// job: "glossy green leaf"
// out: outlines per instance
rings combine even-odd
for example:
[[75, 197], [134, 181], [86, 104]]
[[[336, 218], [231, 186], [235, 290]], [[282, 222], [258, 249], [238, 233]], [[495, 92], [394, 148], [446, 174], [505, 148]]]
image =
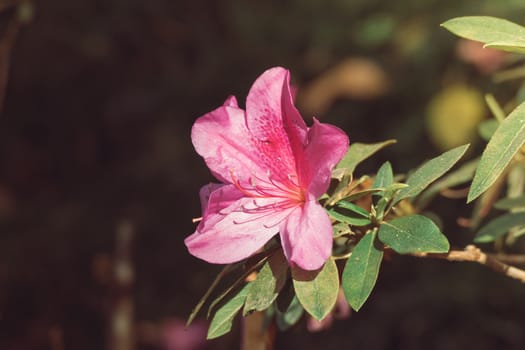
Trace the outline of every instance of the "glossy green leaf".
[[437, 253], [441, 253], [448, 252], [450, 247], [447, 238], [441, 232], [434, 222], [425, 216], [419, 215], [411, 215], [398, 218], [391, 221], [382, 223], [379, 229], [378, 236], [381, 241], [392, 248], [396, 252], [402, 254], [422, 252]]
[[324, 319], [332, 309], [336, 303], [339, 287], [339, 276], [335, 262], [331, 256], [320, 270], [312, 271], [303, 270], [297, 267], [292, 268], [293, 285], [295, 290], [296, 295], [304, 309], [313, 317], [318, 320]]
[[232, 298], [219, 308], [217, 310], [214, 315], [209, 327], [207, 335], [207, 339], [213, 339], [223, 335], [229, 332], [232, 328], [233, 320], [242, 307], [245, 301], [248, 292], [249, 284], [247, 284]]
[[468, 16], [466, 17], [460, 17], [449, 20], [442, 24], [446, 29], [459, 36], [468, 39], [483, 42], [485, 46], [507, 51], [514, 52], [525, 53], [525, 27], [503, 19], [486, 16]]
[[376, 240], [377, 233], [373, 231], [364, 236], [352, 251], [351, 257], [347, 260], [342, 277], [342, 285], [345, 296], [348, 302], [354, 310], [358, 311], [368, 298], [377, 280], [379, 270], [383, 255], [383, 247], [381, 243]]
[[387, 161], [380, 167], [376, 175], [372, 188], [385, 188], [389, 186], [393, 183], [394, 179], [393, 170], [391, 164]]
[[519, 213], [511, 213], [503, 215], [491, 221], [486, 225], [480, 229], [474, 239], [474, 242], [479, 243], [485, 243], [494, 241], [500, 237], [506, 234], [511, 228], [516, 227], [521, 225], [525, 225], [525, 215], [524, 211]]
[[405, 183], [410, 186], [402, 189], [401, 189], [396, 197], [396, 203], [403, 199], [404, 199], [416, 196], [420, 193], [433, 182], [449, 170], [463, 155], [469, 146], [468, 144], [466, 145], [460, 146], [446, 152], [441, 155], [430, 160], [425, 163], [410, 175]]
[[525, 103], [522, 103], [506, 118], [502, 121], [487, 145], [482, 155], [477, 169], [468, 195], [467, 202], [471, 202], [488, 189], [497, 179], [503, 172], [525, 141]]
[[525, 208], [525, 195], [521, 196], [512, 198], [505, 198], [498, 201], [494, 204], [494, 207], [498, 209], [505, 210], [509, 210], [519, 208]]
[[304, 309], [295, 295], [289, 305], [283, 313], [277, 309], [275, 318], [277, 326], [280, 331], [285, 331], [298, 322], [304, 313]]
[[251, 283], [247, 293], [246, 301], [244, 306], [243, 313], [245, 315], [253, 311], [262, 311], [268, 308], [274, 301], [285, 284], [288, 268], [288, 263], [284, 255], [280, 249], [272, 255], [262, 267], [258, 274], [256, 279]]
[[349, 175], [353, 173], [357, 165], [371, 156], [383, 148], [390, 145], [396, 143], [396, 140], [388, 140], [386, 141], [372, 144], [356, 143], [352, 143], [349, 148], [346, 154], [341, 161], [337, 164], [336, 168], [332, 173], [332, 177], [341, 180], [345, 176]]

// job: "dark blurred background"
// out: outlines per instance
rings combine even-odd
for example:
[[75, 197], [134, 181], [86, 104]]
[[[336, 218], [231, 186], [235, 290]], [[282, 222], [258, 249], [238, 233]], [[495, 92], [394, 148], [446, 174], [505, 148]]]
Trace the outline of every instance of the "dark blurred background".
[[[202, 342], [207, 325], [201, 320], [187, 332], [183, 331], [184, 320], [221, 267], [204, 263], [188, 255], [182, 240], [195, 230], [191, 218], [200, 216], [199, 187], [213, 180], [202, 160], [191, 148], [190, 127], [196, 118], [220, 105], [227, 96], [234, 93], [242, 103], [254, 79], [267, 68], [278, 65], [288, 67], [299, 90], [297, 102], [306, 119], [314, 115], [347, 131], [352, 142], [375, 142], [395, 137], [399, 142], [358, 168], [359, 174], [373, 173], [383, 161], [390, 160], [397, 172], [405, 172], [445, 149], [470, 141], [479, 152], [483, 144], [476, 139], [475, 125], [488, 115], [481, 95], [487, 91], [508, 102], [520, 86], [514, 81], [495, 84], [492, 74], [515, 59], [459, 40], [438, 25], [455, 16], [489, 14], [525, 23], [525, 3], [520, 0], [402, 0], [389, 2], [377, 0], [293, 0], [277, 1], [233, 0], [49, 0], [45, 1], [1, 0], [0, 5], [0, 245], [0, 350], [120, 349], [117, 343], [132, 333], [138, 349], [238, 349], [239, 329], [215, 341]], [[525, 347], [525, 287], [479, 266], [397, 257], [384, 263], [376, 289], [362, 310], [321, 333], [307, 333], [304, 322], [277, 337], [277, 349], [520, 349]], [[463, 247], [473, 235], [455, 224], [457, 217], [471, 215], [463, 200], [438, 199], [432, 208], [443, 217], [445, 230], [455, 246]]]

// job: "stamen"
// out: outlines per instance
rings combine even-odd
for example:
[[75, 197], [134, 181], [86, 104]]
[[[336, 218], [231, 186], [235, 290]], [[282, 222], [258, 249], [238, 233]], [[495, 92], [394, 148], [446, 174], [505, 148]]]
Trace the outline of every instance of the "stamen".
[[291, 200], [296, 203], [303, 202], [305, 197], [302, 190], [292, 179], [293, 176], [290, 174], [285, 178], [289, 181], [283, 182], [279, 179], [273, 178], [269, 170], [267, 172], [267, 179], [260, 178], [255, 173], [249, 179], [251, 188], [248, 188], [240, 183], [233, 170], [230, 170], [230, 175], [232, 180], [232, 184], [242, 193], [247, 197], [258, 198], [277, 198]]

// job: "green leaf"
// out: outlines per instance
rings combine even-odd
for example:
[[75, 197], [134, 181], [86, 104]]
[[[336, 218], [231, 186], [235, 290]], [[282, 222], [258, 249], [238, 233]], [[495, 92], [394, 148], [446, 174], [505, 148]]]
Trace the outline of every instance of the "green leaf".
[[378, 236], [381, 241], [389, 246], [395, 251], [400, 254], [415, 253], [419, 252], [440, 253], [448, 252], [449, 248], [449, 243], [447, 239], [440, 231], [434, 222], [425, 216], [417, 215], [411, 215], [398, 218], [391, 221], [382, 223], [379, 229]]
[[221, 280], [230, 272], [238, 266], [237, 264], [233, 265], [226, 265], [216, 277], [204, 295], [199, 301], [192, 311], [186, 323], [187, 328], [192, 322], [206, 301], [218, 285]]
[[478, 132], [482, 139], [486, 140], [484, 141], [489, 141], [490, 139], [494, 134], [498, 127], [500, 123], [498, 120], [494, 119], [490, 119], [480, 123], [478, 126]]
[[304, 309], [295, 295], [292, 300], [284, 312], [279, 311], [276, 307], [276, 322], [277, 326], [280, 331], [285, 331], [297, 323], [304, 313]]
[[393, 183], [394, 179], [393, 171], [390, 162], [387, 161], [380, 167], [376, 175], [372, 188], [385, 188], [389, 186]]
[[342, 223], [338, 223], [334, 225], [333, 226], [333, 237], [335, 238], [348, 234], [352, 233], [352, 231], [348, 225], [349, 224]]
[[336, 220], [340, 222], [355, 226], [365, 226], [370, 224], [369, 213], [364, 209], [353, 203], [346, 201], [342, 200], [337, 203], [337, 208], [327, 209], [329, 215]]
[[509, 210], [517, 208], [525, 208], [525, 195], [521, 196], [512, 198], [505, 198], [498, 201], [493, 206], [497, 209], [505, 210]]
[[318, 320], [323, 320], [333, 308], [336, 302], [339, 288], [339, 277], [336, 264], [331, 256], [320, 270], [312, 271], [303, 270], [297, 267], [292, 268], [292, 273], [293, 283], [296, 295], [304, 309], [313, 317]]
[[248, 292], [249, 284], [247, 284], [231, 299], [229, 300], [217, 310], [210, 324], [207, 335], [207, 339], [213, 339], [223, 335], [227, 333], [231, 330], [234, 317], [235, 317], [242, 307], [245, 301]]
[[498, 122], [498, 123], [502, 121], [503, 121], [506, 116], [501, 106], [492, 94], [486, 94], [485, 96], [485, 100], [491, 112]]
[[417, 207], [420, 209], [426, 206], [431, 199], [437, 194], [443, 190], [452, 187], [465, 183], [469, 181], [473, 178], [479, 159], [477, 158], [464, 164], [456, 170], [450, 173], [427, 188], [418, 198], [417, 203]]
[[352, 253], [346, 264], [342, 277], [342, 285], [345, 296], [348, 302], [354, 310], [359, 311], [369, 296], [377, 280], [380, 266], [383, 256], [383, 246], [375, 239], [377, 235], [376, 231], [372, 231], [364, 236], [352, 251]]
[[350, 225], [359, 227], [364, 226], [371, 224], [369, 217], [364, 217], [358, 214], [352, 212], [342, 213], [338, 212], [336, 209], [332, 208], [333, 209], [327, 209], [329, 216], [341, 223], [344, 223]]
[[365, 210], [356, 204], [342, 200], [342, 201], [337, 202], [337, 207], [335, 208], [327, 209], [329, 215], [336, 220], [343, 223], [355, 226], [363, 226], [370, 225], [370, 213]]
[[253, 311], [262, 311], [270, 307], [279, 294], [285, 283], [288, 269], [288, 263], [281, 250], [277, 250], [262, 267], [254, 281], [250, 283], [243, 311], [243, 316]]
[[491, 221], [486, 225], [480, 229], [474, 239], [474, 242], [479, 243], [484, 243], [491, 242], [497, 239], [507, 233], [511, 228], [522, 225], [525, 225], [525, 213], [521, 212], [519, 213], [511, 213], [503, 215]]
[[337, 204], [338, 207], [346, 209], [362, 217], [367, 218], [369, 217], [369, 212], [357, 205], [351, 202], [349, 202], [345, 200], [340, 200]]
[[483, 152], [474, 177], [467, 199], [467, 203], [471, 202], [488, 189], [497, 179], [503, 172], [525, 141], [525, 103], [522, 103], [506, 118], [502, 121], [487, 145]]
[[429, 185], [449, 170], [463, 155], [469, 146], [467, 143], [466, 145], [460, 146], [446, 152], [439, 156], [428, 161], [416, 170], [413, 174], [409, 176], [406, 182], [409, 187], [400, 190], [396, 198], [395, 203], [399, 202], [400, 200], [416, 196], [424, 190]]
[[483, 16], [468, 16], [466, 17], [460, 17], [449, 20], [442, 24], [446, 29], [459, 36], [468, 39], [483, 42], [485, 46], [507, 51], [525, 53], [525, 27], [506, 20], [493, 17]]
[[267, 260], [269, 256], [276, 249], [270, 249], [267, 251], [262, 252], [251, 257], [244, 263], [241, 265], [244, 265], [244, 272], [227, 288], [213, 300], [210, 304], [208, 308], [207, 317], [209, 318], [214, 308], [221, 303], [226, 296], [230, 295], [230, 293], [236, 289], [242, 284], [244, 284], [247, 277], [254, 271], [261, 267]]
[[356, 143], [351, 144], [348, 151], [341, 161], [337, 164], [336, 168], [332, 173], [332, 177], [340, 180], [345, 176], [351, 175], [354, 171], [357, 165], [377, 152], [383, 148], [392, 144], [398, 142], [394, 139], [372, 144]]
[[385, 190], [382, 188], [372, 188], [368, 189], [356, 192], [353, 193], [340, 199], [340, 200], [344, 200], [350, 202], [350, 201], [354, 201], [358, 199], [366, 196], [372, 194], [380, 192]]

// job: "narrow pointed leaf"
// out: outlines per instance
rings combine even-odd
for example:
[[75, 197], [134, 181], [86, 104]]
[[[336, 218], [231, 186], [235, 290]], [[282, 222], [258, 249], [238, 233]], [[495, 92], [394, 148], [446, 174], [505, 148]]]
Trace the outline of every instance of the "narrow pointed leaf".
[[338, 222], [343, 223], [354, 226], [365, 226], [371, 224], [371, 222], [369, 218], [365, 218], [360, 215], [359, 215], [352, 213], [348, 213], [344, 214], [339, 212], [334, 209], [328, 209], [327, 211], [330, 217], [338, 221]]
[[376, 240], [377, 233], [373, 231], [364, 236], [354, 248], [350, 257], [347, 261], [342, 277], [342, 285], [345, 296], [348, 302], [354, 310], [358, 311], [368, 298], [372, 290], [376, 283], [383, 254], [382, 244]]
[[525, 141], [525, 103], [522, 103], [506, 118], [502, 121], [487, 145], [482, 155], [473, 180], [467, 199], [467, 203], [471, 202], [488, 189], [497, 179], [503, 172]]
[[278, 296], [286, 281], [286, 277], [288, 269], [288, 263], [281, 250], [277, 250], [262, 267], [258, 274], [256, 279], [251, 283], [247, 293], [246, 301], [244, 306], [243, 313], [245, 315], [253, 311], [262, 311], [268, 308]]
[[242, 307], [245, 301], [248, 290], [249, 284], [247, 284], [231, 299], [228, 301], [217, 310], [210, 324], [207, 335], [207, 339], [213, 339], [225, 334], [229, 332], [232, 328], [233, 320]]
[[283, 313], [276, 308], [276, 316], [275, 318], [277, 326], [280, 331], [285, 331], [298, 322], [304, 313], [304, 309], [300, 303], [295, 295], [289, 305]]
[[488, 43], [483, 47], [495, 49], [503, 51], [512, 52], [521, 54], [525, 54], [525, 40], [521, 40], [521, 42], [518, 42], [514, 40], [510, 40], [508, 41], [494, 42]]
[[411, 175], [409, 177], [406, 182], [410, 186], [400, 190], [396, 198], [395, 203], [399, 202], [400, 200], [416, 196], [420, 193], [433, 182], [449, 170], [463, 155], [469, 146], [467, 143], [466, 145], [460, 146], [446, 152], [441, 155], [426, 162]]
[[350, 201], [354, 201], [358, 199], [369, 195], [372, 194], [380, 192], [385, 190], [382, 188], [372, 188], [368, 189], [356, 192], [342, 198], [341, 199], [341, 200]]
[[399, 254], [404, 254], [421, 252], [436, 253], [441, 253], [448, 252], [450, 247], [447, 239], [440, 231], [434, 222], [425, 216], [417, 215], [411, 215], [398, 218], [391, 221], [382, 223], [379, 229], [378, 236], [381, 241], [390, 247]]
[[380, 167], [376, 175], [376, 177], [372, 186], [372, 188], [385, 188], [389, 186], [393, 183], [394, 179], [393, 171], [390, 162], [387, 161]]
[[339, 288], [339, 278], [336, 264], [334, 260], [330, 257], [321, 269], [316, 271], [310, 271], [302, 270], [296, 267], [292, 268], [292, 273], [293, 283], [296, 295], [301, 304], [308, 313], [316, 319], [320, 320], [324, 319], [333, 308], [336, 302]]
[[356, 143], [351, 144], [348, 151], [341, 161], [337, 164], [336, 169], [332, 172], [332, 177], [341, 180], [345, 176], [349, 175], [353, 173], [357, 165], [377, 152], [383, 148], [397, 142], [394, 139], [372, 144]]
[[206, 301], [218, 285], [221, 280], [232, 270], [239, 265], [226, 265], [222, 270], [216, 277], [204, 295], [199, 301], [192, 311], [186, 322], [186, 327], [188, 327], [192, 322]]
[[485, 43], [487, 47], [491, 47], [507, 51], [525, 53], [525, 27], [503, 19], [486, 16], [468, 16], [466, 17], [460, 17], [452, 19], [443, 23], [442, 26], [453, 33], [464, 38]]
[[356, 214], [365, 218], [369, 218], [369, 214], [366, 210], [359, 206], [351, 202], [350, 202], [343, 200], [337, 203], [338, 207], [346, 209]]
[[418, 197], [417, 204], [418, 208], [420, 209], [426, 206], [433, 197], [443, 190], [459, 185], [464, 184], [471, 180], [473, 178], [477, 165], [479, 161], [479, 157], [464, 164], [456, 170], [448, 174], [441, 179], [437, 181], [430, 186]]
[[525, 208], [525, 196], [518, 196], [520, 197], [509, 198], [505, 198], [500, 200], [494, 204], [494, 207], [498, 209], [507, 210], [518, 208]]
[[494, 241], [500, 237], [506, 234], [511, 228], [523, 225], [525, 225], [525, 215], [524, 211], [519, 213], [511, 213], [503, 215], [491, 221], [486, 225], [480, 229], [474, 239], [474, 242], [479, 243], [485, 243]]
[[339, 222], [344, 223], [355, 226], [365, 226], [370, 224], [371, 222], [369, 218], [370, 214], [364, 209], [353, 203], [342, 200], [338, 202], [336, 208], [327, 209], [328, 214], [333, 218]]

